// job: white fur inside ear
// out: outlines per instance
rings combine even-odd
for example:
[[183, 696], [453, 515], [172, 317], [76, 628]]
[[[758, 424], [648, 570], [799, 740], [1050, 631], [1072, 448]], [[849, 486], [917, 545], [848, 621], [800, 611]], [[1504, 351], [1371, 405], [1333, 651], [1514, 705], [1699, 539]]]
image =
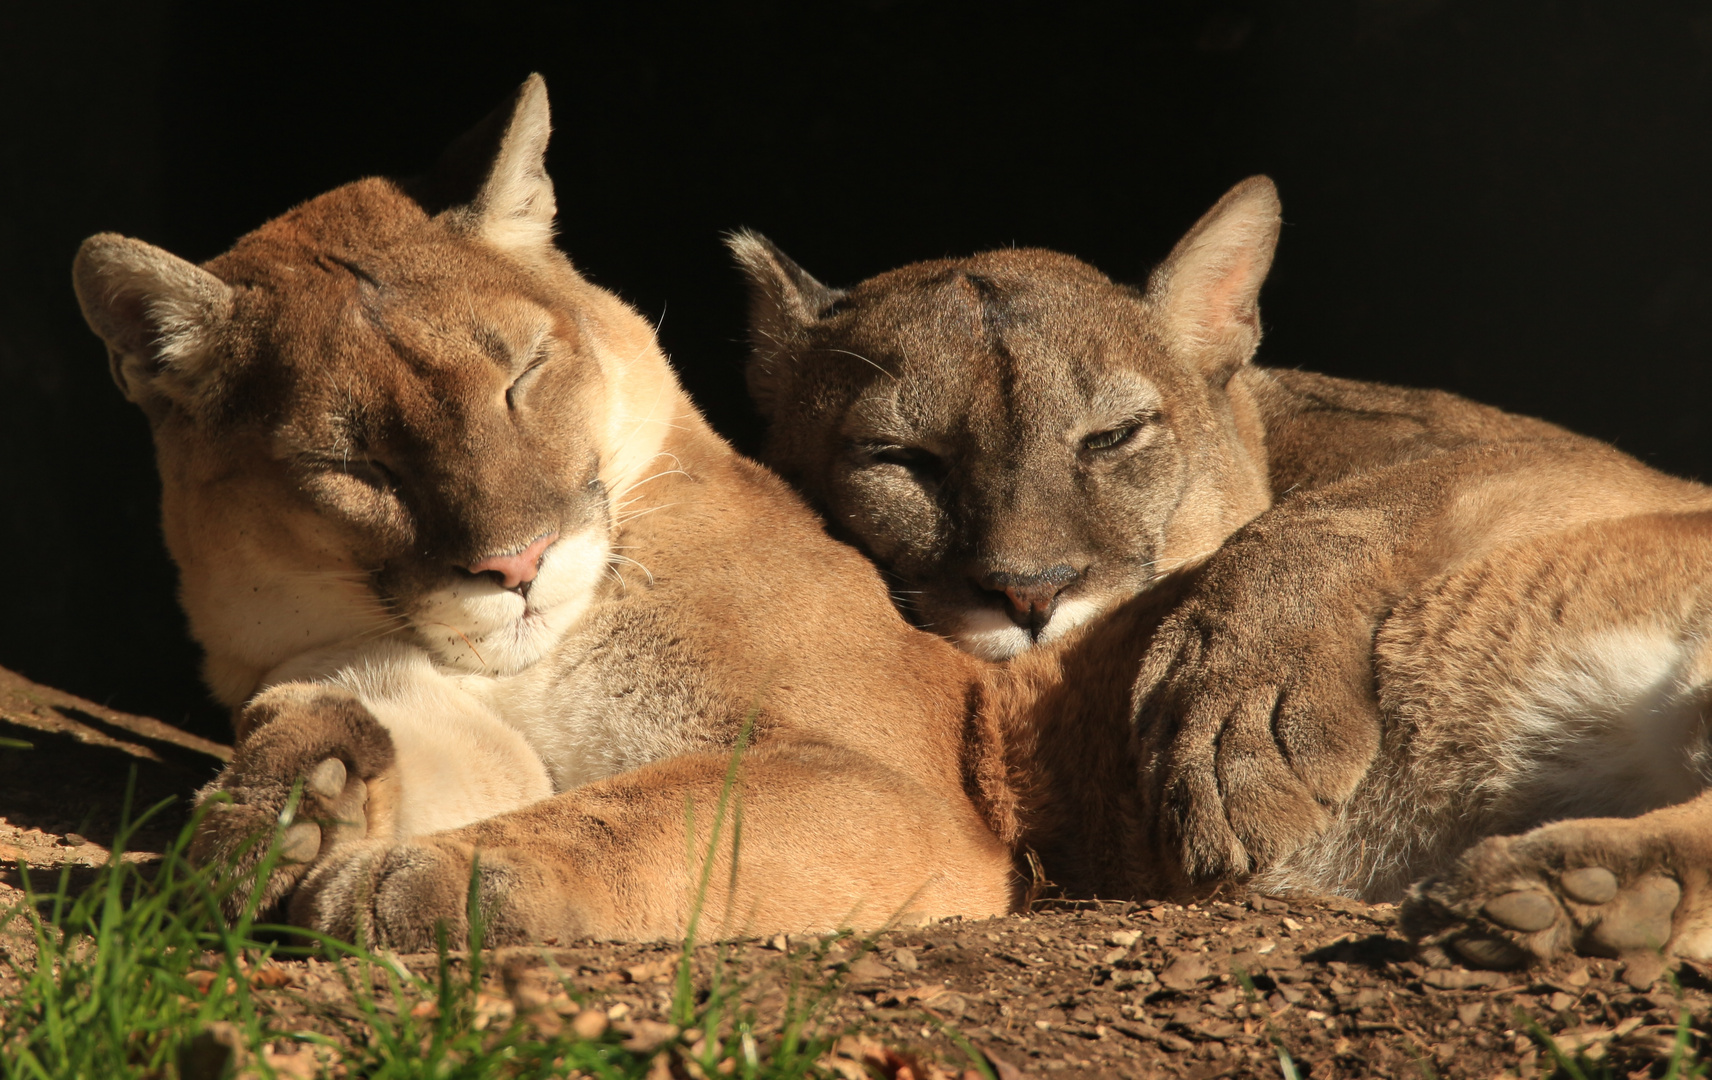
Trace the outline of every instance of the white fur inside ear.
[[204, 305], [196, 300], [181, 296], [159, 296], [146, 305], [146, 310], [158, 333], [154, 349], [156, 364], [184, 376], [193, 378], [201, 372], [211, 354], [212, 338], [209, 325], [209, 314]]
[[208, 272], [153, 245], [113, 234], [101, 234], [84, 241], [73, 266], [74, 286], [87, 322], [109, 347], [115, 380], [130, 399], [140, 402], [158, 382], [180, 397], [193, 394], [211, 368], [215, 325], [229, 316], [232, 303], [232, 288]]
[[490, 242], [507, 250], [537, 249], [551, 244], [556, 207], [554, 190], [544, 162], [551, 130], [550, 111], [545, 83], [539, 75], [531, 75], [522, 88], [491, 169], [473, 205], [481, 235]]
[[1200, 239], [1188, 253], [1169, 290], [1178, 334], [1205, 343], [1213, 343], [1237, 328], [1257, 329], [1258, 313], [1256, 279], [1257, 253], [1256, 222], [1244, 220], [1232, 223], [1216, 235]]

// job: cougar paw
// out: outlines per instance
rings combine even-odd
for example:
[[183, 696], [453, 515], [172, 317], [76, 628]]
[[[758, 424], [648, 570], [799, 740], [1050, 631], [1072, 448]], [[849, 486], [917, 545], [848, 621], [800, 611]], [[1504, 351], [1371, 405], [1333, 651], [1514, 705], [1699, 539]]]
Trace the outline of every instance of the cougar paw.
[[252, 896], [244, 881], [265, 857], [276, 826], [283, 824], [276, 861], [267, 881], [261, 883], [260, 910], [267, 910], [286, 896], [311, 865], [334, 848], [386, 830], [390, 825], [393, 746], [387, 733], [355, 696], [341, 689], [317, 684], [287, 684], [264, 691], [246, 710], [240, 727], [250, 733], [237, 747], [231, 762], [197, 800], [206, 807], [192, 841], [191, 857], [203, 865], [225, 861], [235, 885], [222, 900], [230, 917], [238, 916]]
[[1331, 816], [1311, 784], [1287, 757], [1273, 728], [1281, 693], [1273, 686], [1261, 686], [1217, 702], [1209, 695], [1190, 709], [1183, 733], [1173, 751], [1173, 777], [1164, 799], [1167, 825], [1176, 835], [1185, 873], [1192, 883], [1244, 877], [1263, 870], [1321, 833]]
[[515, 849], [481, 849], [444, 835], [390, 844], [372, 841], [350, 844], [321, 860], [309, 873], [292, 898], [291, 922], [346, 940], [406, 952], [436, 949], [441, 933], [454, 948], [469, 942], [472, 879], [479, 906], [484, 945], [520, 944], [555, 937], [566, 940], [580, 936], [573, 907], [548, 864]]
[[1403, 905], [1402, 927], [1429, 959], [1451, 960], [1486, 968], [1515, 968], [1573, 953], [1622, 958], [1701, 952], [1691, 894], [1701, 890], [1683, 885], [1700, 880], [1698, 872], [1685, 876], [1683, 862], [1668, 840], [1640, 835], [1633, 822], [1590, 820], [1550, 825], [1519, 837], [1493, 837], [1468, 850], [1448, 873], [1416, 884]]

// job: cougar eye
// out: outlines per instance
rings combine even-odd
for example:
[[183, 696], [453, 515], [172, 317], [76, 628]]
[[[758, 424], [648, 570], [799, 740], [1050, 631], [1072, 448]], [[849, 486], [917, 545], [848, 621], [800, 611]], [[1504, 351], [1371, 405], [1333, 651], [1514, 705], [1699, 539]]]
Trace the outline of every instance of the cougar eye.
[[1084, 438], [1082, 445], [1084, 450], [1095, 451], [1110, 449], [1123, 445], [1132, 439], [1142, 426], [1140, 422], [1131, 422], [1124, 425], [1104, 431], [1095, 433]]
[[379, 491], [395, 491], [399, 485], [398, 475], [383, 463], [369, 458], [352, 457], [348, 458], [327, 459], [323, 464], [331, 471], [341, 473]]
[[505, 399], [509, 409], [516, 410], [519, 398], [539, 373], [550, 356], [542, 346], [531, 361], [506, 390]]
[[923, 476], [938, 477], [944, 473], [945, 467], [943, 460], [933, 453], [922, 448], [890, 445], [864, 447], [863, 451], [870, 461], [877, 463], [897, 465]]

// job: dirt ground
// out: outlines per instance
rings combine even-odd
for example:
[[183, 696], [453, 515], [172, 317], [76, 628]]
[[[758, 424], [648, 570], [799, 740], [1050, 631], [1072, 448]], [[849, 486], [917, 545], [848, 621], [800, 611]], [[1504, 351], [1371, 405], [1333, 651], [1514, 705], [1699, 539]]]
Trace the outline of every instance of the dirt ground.
[[[787, 993], [830, 986], [823, 1023], [852, 1033], [831, 1063], [853, 1079], [870, 1067], [894, 1077], [965, 1073], [971, 1052], [985, 1056], [999, 1075], [1242, 1077], [1480, 1077], [1540, 1075], [1555, 1063], [1545, 1040], [1615, 1076], [1659, 1076], [1684, 1011], [1699, 1047], [1712, 1005], [1712, 969], [1686, 963], [1673, 972], [1622, 970], [1608, 960], [1575, 961], [1553, 969], [1511, 974], [1425, 968], [1395, 931], [1396, 908], [1331, 899], [1236, 894], [1197, 905], [1046, 902], [1031, 913], [984, 921], [954, 921], [884, 934], [871, 942], [783, 938], [725, 943], [696, 950], [696, 978], [736, 980], [760, 1020], [759, 1036], [779, 1022]], [[18, 898], [20, 858], [43, 876], [61, 866], [91, 868], [107, 858], [129, 771], [135, 766], [138, 802], [189, 793], [216, 770], [225, 749], [145, 718], [128, 717], [0, 672], [0, 737], [32, 742], [33, 750], [0, 750], [0, 908]], [[668, 1023], [678, 946], [586, 942], [503, 951], [493, 958], [481, 1015], [488, 1022], [519, 1016], [540, 1027], [615, 1028], [637, 1048], [692, 1046], [705, 1033], [677, 1030]], [[281, 1026], [356, 1039], [348, 971], [320, 961], [282, 963], [258, 981]], [[176, 807], [141, 832], [138, 847], [158, 849], [184, 819]], [[309, 1050], [281, 1042], [275, 1068], [311, 1075]], [[398, 964], [427, 974], [436, 958], [407, 955]], [[27, 962], [24, 943], [11, 937], [0, 948]]]

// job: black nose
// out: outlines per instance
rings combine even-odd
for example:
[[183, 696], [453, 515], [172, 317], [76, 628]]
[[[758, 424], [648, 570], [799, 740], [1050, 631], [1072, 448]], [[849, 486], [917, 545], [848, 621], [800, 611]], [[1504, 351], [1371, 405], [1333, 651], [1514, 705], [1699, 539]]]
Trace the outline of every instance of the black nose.
[[985, 591], [1001, 594], [1005, 598], [1008, 613], [1016, 624], [1037, 636], [1050, 619], [1064, 590], [1081, 576], [1080, 572], [1067, 565], [1061, 564], [1033, 574], [993, 572], [980, 575], [975, 583]]

